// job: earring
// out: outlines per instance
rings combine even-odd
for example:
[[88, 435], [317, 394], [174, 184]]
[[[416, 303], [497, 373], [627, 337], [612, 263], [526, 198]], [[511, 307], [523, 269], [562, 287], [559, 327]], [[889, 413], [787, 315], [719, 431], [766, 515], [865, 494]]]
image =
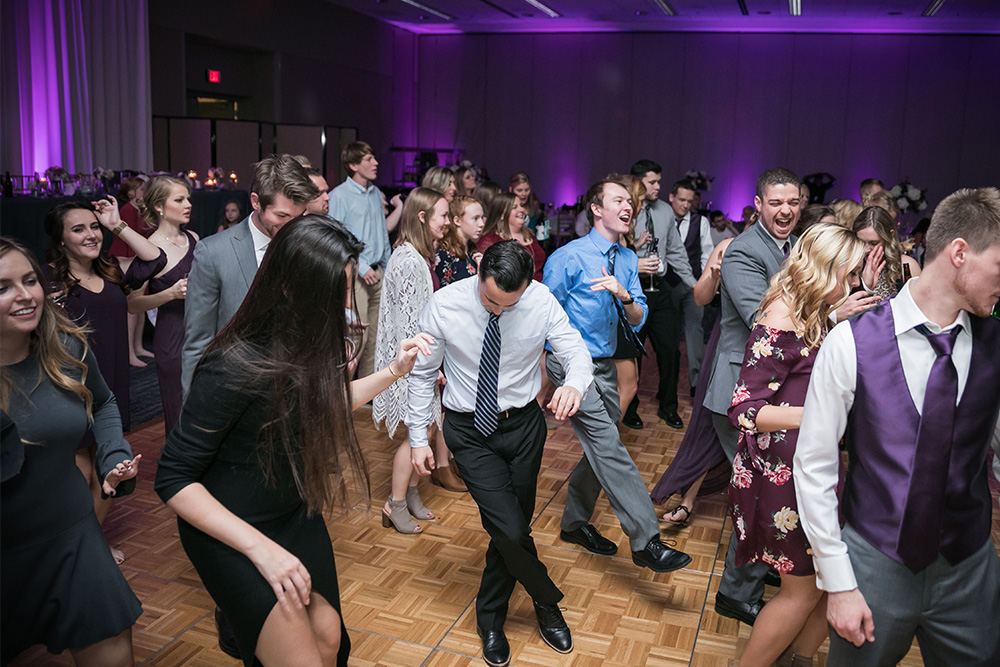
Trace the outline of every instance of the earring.
[[163, 215], [163, 211], [158, 209], [157, 214], [161, 216]]

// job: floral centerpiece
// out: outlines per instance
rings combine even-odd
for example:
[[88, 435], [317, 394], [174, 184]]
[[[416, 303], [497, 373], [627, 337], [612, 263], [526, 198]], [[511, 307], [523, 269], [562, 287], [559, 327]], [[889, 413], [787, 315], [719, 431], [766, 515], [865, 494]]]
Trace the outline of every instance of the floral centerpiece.
[[208, 170], [206, 180], [204, 184], [206, 188], [216, 189], [221, 188], [225, 179], [225, 175], [223, 170], [217, 167], [213, 167]]
[[708, 175], [707, 172], [692, 169], [686, 172], [685, 176], [695, 187], [696, 191], [705, 192], [710, 191], [711, 187], [711, 182], [714, 181], [714, 177]]
[[449, 168], [455, 173], [460, 168], [466, 168], [472, 172], [478, 185], [489, 179], [489, 177], [485, 169], [479, 167], [470, 160], [464, 159]]
[[901, 182], [891, 188], [889, 192], [895, 199], [901, 213], [924, 211], [927, 208], [926, 189], [921, 189], [911, 184], [908, 177]]

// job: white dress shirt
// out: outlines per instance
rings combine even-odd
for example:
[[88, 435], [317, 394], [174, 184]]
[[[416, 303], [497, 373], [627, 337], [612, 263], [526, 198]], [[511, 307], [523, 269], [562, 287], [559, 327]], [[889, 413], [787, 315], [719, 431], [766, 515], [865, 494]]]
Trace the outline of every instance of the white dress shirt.
[[250, 219], [249, 226], [253, 245], [255, 253], [255, 257], [258, 269], [262, 262], [263, 258], [271, 239], [258, 229], [255, 223], [255, 217], [260, 215], [254, 210], [250, 215]]
[[689, 211], [683, 218], [676, 222], [678, 229], [679, 235], [682, 241], [686, 238], [689, 231], [692, 218], [697, 218], [700, 227], [699, 234], [701, 250], [701, 269], [703, 273], [708, 259], [714, 249], [714, 244], [711, 232], [711, 227], [708, 219], [693, 212]]
[[[827, 336], [819, 351], [811, 375], [793, 465], [795, 489], [802, 526], [812, 549], [819, 589], [832, 592], [849, 591], [857, 587], [846, 546], [841, 537], [836, 493], [840, 456], [838, 444], [845, 431], [855, 395], [857, 378], [857, 354], [851, 323], [845, 321], [835, 326]], [[963, 326], [953, 348], [952, 359], [958, 374], [957, 402], [961, 400], [969, 374], [973, 343], [968, 312], [960, 311], [955, 321], [943, 328], [930, 321], [913, 300], [909, 287], [920, 278], [912, 278], [889, 303], [892, 310], [896, 338], [909, 396], [919, 413], [922, 409], [928, 378], [937, 356], [926, 337], [914, 328], [923, 323], [934, 334], [950, 330], [957, 325]], [[884, 418], [892, 420], [896, 415], [888, 414]]]
[[[490, 313], [483, 306], [479, 293], [479, 276], [474, 276], [453, 283], [435, 292], [418, 319], [417, 329], [436, 339], [429, 356], [419, 355], [408, 380], [408, 406], [406, 420], [412, 448], [427, 446], [426, 426], [430, 423], [434, 381], [442, 365], [447, 382], [441, 400], [448, 410], [469, 413], [475, 412], [480, 358]], [[593, 380], [593, 362], [580, 333], [571, 326], [565, 312], [543, 283], [532, 281], [516, 305], [502, 313], [499, 319], [501, 342], [498, 384], [498, 406], [500, 411], [522, 407], [534, 400], [541, 386], [540, 358], [547, 340], [566, 371], [565, 385], [576, 389], [584, 396]]]

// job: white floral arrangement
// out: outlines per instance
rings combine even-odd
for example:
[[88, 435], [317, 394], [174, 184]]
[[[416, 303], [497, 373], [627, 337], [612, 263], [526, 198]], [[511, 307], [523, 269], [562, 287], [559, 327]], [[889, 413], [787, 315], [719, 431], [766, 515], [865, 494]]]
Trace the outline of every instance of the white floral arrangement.
[[68, 171], [61, 166], [52, 166], [45, 170], [45, 176], [49, 182], [62, 181], [67, 181], [71, 176]]
[[92, 173], [94, 177], [102, 181], [106, 180], [110, 180], [114, 178], [115, 171], [102, 167], [95, 167]]
[[895, 199], [901, 213], [922, 211], [927, 208], [926, 189], [921, 189], [911, 184], [908, 177], [900, 183], [891, 188], [889, 192]]
[[693, 169], [686, 172], [685, 177], [694, 185], [696, 190], [702, 192], [710, 191], [711, 187], [711, 182], [714, 181], [714, 177], [710, 176], [705, 171], [695, 170]]
[[477, 184], [489, 179], [485, 169], [479, 167], [470, 160], [465, 159], [450, 167], [451, 171], [455, 172], [460, 168], [466, 168], [472, 172], [476, 180]]

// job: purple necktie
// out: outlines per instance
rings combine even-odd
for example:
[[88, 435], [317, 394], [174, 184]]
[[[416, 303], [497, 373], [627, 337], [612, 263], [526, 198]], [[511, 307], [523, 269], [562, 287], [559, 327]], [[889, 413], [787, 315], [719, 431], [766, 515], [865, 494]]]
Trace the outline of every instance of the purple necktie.
[[958, 375], [951, 356], [961, 325], [945, 333], [933, 334], [921, 324], [916, 329], [925, 336], [937, 355], [928, 378], [918, 431], [909, 488], [897, 543], [897, 552], [906, 566], [916, 574], [935, 562], [940, 549], [946, 487], [949, 472], [958, 389]]
[[786, 241], [785, 242], [782, 247], [783, 254], [785, 259], [789, 258], [790, 252], [790, 242]]

